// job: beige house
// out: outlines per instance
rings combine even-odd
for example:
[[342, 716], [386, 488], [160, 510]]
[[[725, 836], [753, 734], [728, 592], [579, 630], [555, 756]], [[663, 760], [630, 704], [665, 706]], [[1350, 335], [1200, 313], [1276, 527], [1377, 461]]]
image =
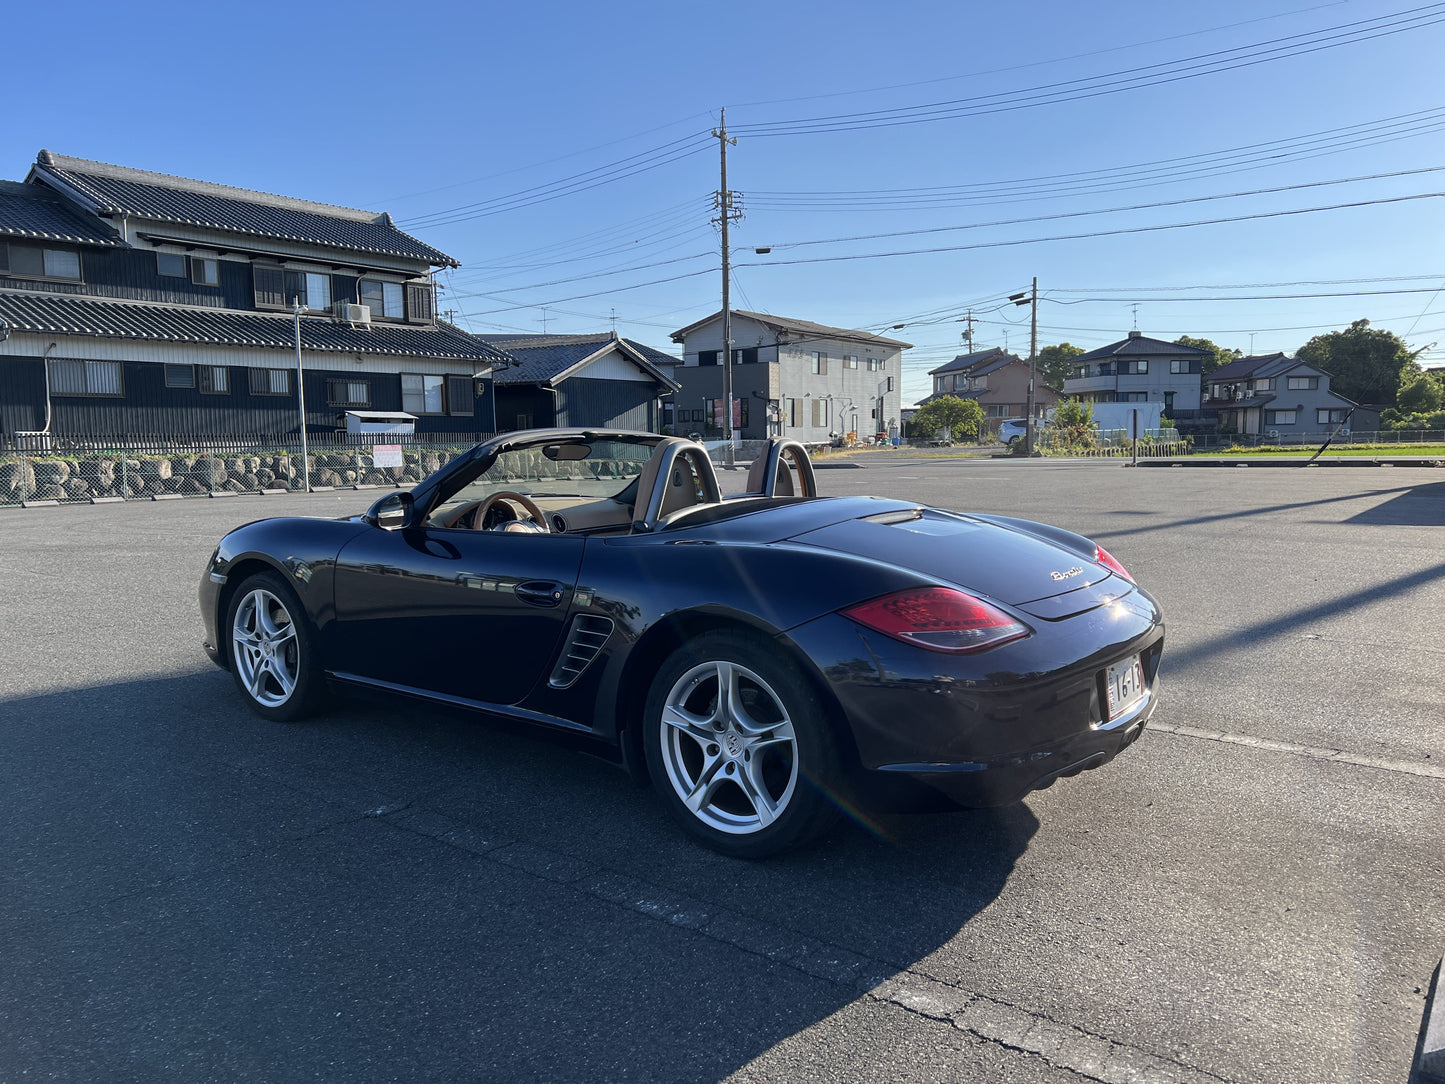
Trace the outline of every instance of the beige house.
[[[1030, 370], [1028, 362], [999, 348], [959, 356], [948, 363], [930, 371], [933, 387], [932, 393], [918, 403], [919, 407], [945, 394], [977, 401], [983, 409], [985, 431], [996, 431], [1000, 422], [1009, 418], [1023, 419], [1027, 411]], [[1034, 387], [1035, 416], [1040, 423], [1063, 396], [1043, 383], [1041, 374], [1036, 367]]]

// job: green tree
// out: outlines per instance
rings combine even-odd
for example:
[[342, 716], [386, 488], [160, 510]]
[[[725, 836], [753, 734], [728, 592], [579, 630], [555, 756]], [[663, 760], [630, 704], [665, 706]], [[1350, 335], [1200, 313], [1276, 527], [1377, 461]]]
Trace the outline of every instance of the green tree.
[[1397, 406], [1402, 413], [1427, 413], [1439, 410], [1445, 397], [1445, 388], [1436, 374], [1426, 372], [1412, 378], [1407, 371], [1397, 396]]
[[1045, 346], [1039, 350], [1036, 361], [1044, 384], [1056, 391], [1062, 391], [1064, 382], [1072, 373], [1072, 360], [1086, 352], [1084, 349], [1066, 342], [1055, 345]]
[[1239, 350], [1230, 350], [1219, 346], [1208, 339], [1191, 337], [1186, 335], [1175, 340], [1175, 344], [1203, 350], [1207, 352], [1201, 359], [1201, 375], [1205, 376], [1243, 356]]
[[1049, 450], [1061, 453], [1093, 448], [1096, 442], [1096, 433], [1091, 404], [1076, 398], [1065, 398], [1058, 403], [1047, 426], [1048, 439], [1047, 444]]
[[953, 441], [977, 440], [983, 419], [982, 407], [975, 400], [966, 400], [953, 396], [943, 396], [929, 402], [920, 408], [913, 418], [913, 431], [917, 434], [931, 439], [938, 430], [948, 430]]
[[1315, 336], [1297, 351], [1296, 358], [1331, 374], [1331, 391], [1357, 403], [1393, 404], [1401, 386], [1420, 372], [1413, 355], [1395, 333], [1370, 328], [1368, 318], [1353, 321], [1348, 329]]

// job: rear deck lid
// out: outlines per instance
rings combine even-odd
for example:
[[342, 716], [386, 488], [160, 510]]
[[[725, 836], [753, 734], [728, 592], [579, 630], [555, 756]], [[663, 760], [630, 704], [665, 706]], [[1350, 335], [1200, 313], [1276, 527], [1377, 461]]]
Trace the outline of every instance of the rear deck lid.
[[861, 556], [903, 567], [1014, 606], [1041, 619], [1056, 620], [1096, 607], [1132, 591], [1132, 584], [1078, 553], [1023, 530], [956, 514], [920, 507], [847, 520], [794, 536], [793, 542]]

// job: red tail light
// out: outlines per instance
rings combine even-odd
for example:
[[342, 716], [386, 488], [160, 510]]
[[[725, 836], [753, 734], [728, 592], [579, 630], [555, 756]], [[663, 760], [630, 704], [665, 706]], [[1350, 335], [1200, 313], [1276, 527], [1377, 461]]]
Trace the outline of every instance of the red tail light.
[[843, 615], [869, 628], [904, 642], [932, 650], [950, 653], [965, 653], [981, 651], [1028, 635], [1028, 628], [997, 608], [961, 591], [938, 587], [899, 591], [843, 610]]
[[1095, 561], [1107, 568], [1112, 572], [1124, 578], [1130, 582], [1134, 582], [1133, 578], [1121, 564], [1109, 553], [1101, 547], [1096, 545]]

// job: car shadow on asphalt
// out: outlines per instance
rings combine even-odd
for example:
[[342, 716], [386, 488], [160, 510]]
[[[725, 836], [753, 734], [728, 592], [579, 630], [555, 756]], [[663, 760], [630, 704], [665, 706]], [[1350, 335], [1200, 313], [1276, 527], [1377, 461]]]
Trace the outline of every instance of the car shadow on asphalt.
[[0, 745], [1, 834], [14, 861], [0, 928], [17, 947], [0, 987], [0, 1006], [23, 1041], [0, 1057], [0, 1074], [85, 1072], [114, 1079], [148, 1075], [156, 1066], [184, 1064], [192, 1079], [249, 1069], [257, 1075], [420, 1078], [718, 1080], [862, 999], [868, 986], [928, 959], [997, 898], [1040, 825], [1027, 806], [846, 824], [816, 847], [767, 862], [743, 862], [697, 847], [669, 823], [661, 804], [612, 765], [528, 730], [401, 701], [348, 698], [311, 722], [275, 725], [252, 716], [224, 672], [200, 670], [94, 688], [61, 689], [0, 704], [7, 723]]

